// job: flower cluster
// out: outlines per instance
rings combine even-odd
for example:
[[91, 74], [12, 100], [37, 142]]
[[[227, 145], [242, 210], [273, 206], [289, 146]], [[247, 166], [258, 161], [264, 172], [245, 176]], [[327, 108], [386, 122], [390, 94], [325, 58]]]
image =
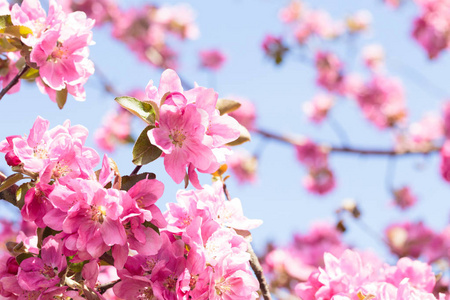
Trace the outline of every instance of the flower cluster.
[[176, 183], [180, 183], [186, 175], [195, 187], [201, 188], [195, 169], [203, 173], [213, 173], [220, 167], [220, 163], [225, 161], [225, 156], [231, 153], [226, 144], [237, 139], [240, 134], [238, 121], [229, 116], [220, 114], [216, 107], [218, 96], [214, 90], [198, 86], [190, 90], [184, 91], [179, 78], [175, 71], [168, 69], [162, 74], [158, 88], [152, 85], [154, 81], [150, 81], [146, 88], [147, 99], [143, 100], [159, 105], [156, 123], [156, 127], [147, 132], [151, 143], [159, 148], [163, 153], [166, 171]]
[[158, 7], [151, 5], [147, 5], [137, 8], [131, 8], [126, 11], [119, 11], [113, 20], [113, 36], [127, 45], [132, 51], [136, 53], [141, 60], [148, 62], [157, 67], [168, 68], [176, 68], [177, 63], [176, 59], [177, 55], [176, 51], [169, 46], [167, 41], [169, 36], [174, 36], [183, 39], [193, 39], [197, 38], [199, 34], [197, 26], [194, 22], [195, 18], [195, 14], [189, 6], [184, 4]]
[[405, 222], [401, 223], [396, 223], [392, 224], [386, 228], [385, 232], [391, 252], [400, 257], [407, 256], [415, 258], [422, 258], [430, 263], [439, 260], [450, 260], [450, 254], [448, 250], [450, 244], [450, 227], [448, 226], [441, 232], [436, 232], [421, 222], [417, 222], [413, 223], [409, 222]]
[[420, 8], [421, 12], [421, 15], [415, 19], [413, 31], [412, 35], [417, 41], [427, 52], [430, 59], [436, 58], [439, 54], [442, 51], [450, 48], [450, 21], [448, 17], [450, 14], [450, 0], [417, 0], [416, 2]]
[[327, 223], [315, 223], [307, 234], [296, 233], [292, 242], [287, 247], [276, 247], [268, 252], [264, 258], [264, 267], [273, 288], [283, 288], [292, 289], [297, 283], [307, 281], [310, 275], [319, 267], [324, 267], [323, 255], [327, 252], [337, 256], [341, 255], [348, 246], [341, 241], [341, 233], [333, 226]]
[[299, 283], [296, 287], [296, 294], [303, 299], [340, 299], [344, 300], [357, 299], [430, 299], [428, 300], [446, 299], [443, 293], [437, 299], [432, 292], [436, 282], [435, 275], [428, 264], [406, 258], [401, 258], [395, 266], [386, 265], [381, 263], [378, 258], [367, 254], [363, 254], [350, 250], [346, 250], [343, 254], [337, 257], [329, 253], [325, 253], [324, 258], [324, 267], [313, 272], [305, 283]]
[[113, 288], [117, 296], [127, 299], [139, 299], [145, 295], [150, 298], [153, 296], [157, 299], [257, 299], [258, 283], [249, 270], [249, 255], [246, 251], [248, 242], [241, 236], [237, 234], [235, 230], [247, 230], [252, 229], [260, 225], [261, 221], [247, 219], [243, 214], [239, 198], [226, 201], [221, 181], [212, 186], [204, 186], [203, 190], [189, 191], [178, 191], [177, 196], [177, 203], [169, 203], [167, 211], [164, 215], [168, 223], [167, 227], [160, 233], [164, 244], [156, 255], [137, 255], [129, 258], [123, 270], [118, 273], [122, 281]]
[[200, 62], [200, 67], [206, 69], [212, 70], [213, 71], [217, 71], [222, 68], [222, 67], [226, 60], [226, 57], [220, 50], [214, 49], [210, 50], [202, 50], [199, 52]]
[[106, 151], [112, 152], [118, 144], [124, 144], [130, 142], [132, 116], [129, 112], [119, 107], [115, 111], [111, 111], [104, 116], [102, 123], [102, 127], [98, 128], [94, 135], [95, 140], [98, 146], [102, 149]]
[[315, 96], [312, 100], [303, 104], [303, 110], [309, 120], [313, 122], [318, 124], [322, 122], [327, 116], [329, 111], [334, 104], [334, 98], [330, 95], [324, 94], [320, 94]]
[[11, 10], [11, 20], [14, 25], [27, 27], [33, 32], [20, 40], [30, 48], [29, 59], [32, 66], [39, 70], [39, 76], [36, 81], [41, 91], [47, 93], [52, 100], [56, 101], [58, 91], [66, 90], [78, 100], [85, 100], [84, 84], [94, 72], [93, 62], [88, 59], [89, 51], [88, 46], [93, 44], [91, 30], [94, 24], [94, 20], [87, 18], [85, 13], [79, 11], [66, 14], [63, 10], [61, 5], [54, 1], [49, 1], [48, 16], [38, 0], [24, 0], [21, 5], [15, 4]]
[[328, 152], [325, 147], [322, 147], [307, 139], [305, 139], [302, 143], [295, 146], [297, 158], [308, 170], [308, 174], [303, 180], [303, 186], [311, 192], [319, 194], [324, 194], [332, 190], [335, 185], [335, 181], [333, 173], [328, 164]]

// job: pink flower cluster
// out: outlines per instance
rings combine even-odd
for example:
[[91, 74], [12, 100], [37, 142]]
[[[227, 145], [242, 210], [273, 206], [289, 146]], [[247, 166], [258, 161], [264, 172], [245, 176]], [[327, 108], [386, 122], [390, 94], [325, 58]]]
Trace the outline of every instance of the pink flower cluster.
[[203, 50], [199, 51], [200, 63], [200, 67], [206, 69], [212, 70], [213, 71], [217, 71], [222, 68], [222, 67], [226, 60], [226, 57], [220, 50], [214, 49], [210, 50]]
[[441, 160], [440, 167], [441, 176], [447, 181], [450, 181], [450, 125], [450, 102], [447, 101], [444, 105], [443, 110], [443, 133], [445, 140], [440, 152], [440, 156]]
[[94, 24], [93, 20], [86, 17], [85, 13], [79, 11], [67, 14], [62, 9], [61, 5], [53, 0], [49, 2], [48, 16], [38, 0], [24, 0], [21, 5], [15, 4], [11, 10], [11, 19], [13, 24], [25, 26], [31, 29], [32, 33], [21, 41], [30, 48], [30, 61], [39, 71], [39, 76], [36, 81], [41, 91], [47, 93], [54, 102], [56, 98], [56, 92], [65, 89], [78, 100], [85, 100], [84, 84], [94, 72], [93, 62], [88, 59], [89, 51], [88, 46], [93, 44], [91, 30]]
[[245, 150], [238, 150], [233, 152], [233, 154], [229, 157], [227, 161], [227, 165], [231, 170], [236, 177], [239, 183], [243, 184], [246, 183], [253, 183], [257, 180], [257, 175], [258, 159], [247, 151]]
[[160, 251], [154, 255], [143, 255], [139, 254], [129, 258], [119, 275], [122, 281], [114, 286], [114, 291], [117, 296], [126, 299], [141, 299], [145, 296], [149, 299], [213, 299], [257, 299], [258, 282], [253, 276], [249, 267], [249, 255], [246, 251], [248, 242], [241, 236], [237, 234], [235, 230], [249, 230], [260, 225], [261, 221], [247, 219], [243, 214], [239, 198], [226, 201], [221, 182], [217, 182], [214, 186], [204, 186], [203, 190], [189, 191], [179, 191], [177, 195], [177, 203], [168, 203], [168, 210], [165, 214], [168, 224], [165, 230], [161, 233], [163, 244]]
[[403, 88], [400, 82], [394, 79], [380, 76], [374, 76], [370, 81], [361, 86], [357, 91], [355, 96], [356, 100], [362, 111], [365, 117], [381, 129], [391, 127], [406, 120], [407, 113]]
[[229, 115], [238, 121], [240, 125], [244, 126], [245, 127], [250, 131], [254, 130], [256, 126], [256, 117], [257, 119], [256, 107], [254, 103], [247, 99], [239, 97], [229, 97], [235, 101], [239, 102], [241, 105], [238, 109], [233, 111], [229, 113]]
[[164, 158], [164, 165], [167, 172], [176, 183], [180, 183], [187, 175], [195, 187], [201, 188], [196, 170], [203, 173], [214, 173], [220, 166], [221, 162], [225, 162], [225, 156], [231, 154], [226, 144], [237, 139], [240, 134], [238, 121], [227, 115], [221, 116], [216, 107], [218, 95], [214, 90], [198, 86], [190, 90], [184, 91], [179, 78], [175, 71], [168, 69], [162, 74], [158, 88], [153, 85], [153, 81], [150, 81], [146, 88], [147, 99], [144, 101], [150, 101], [159, 106], [156, 127], [148, 131], [150, 142], [162, 150]]
[[264, 267], [272, 286], [291, 289], [299, 282], [307, 281], [310, 275], [319, 267], [324, 267], [323, 255], [327, 252], [337, 256], [342, 254], [347, 247], [341, 240], [341, 233], [333, 226], [327, 223], [315, 223], [307, 234], [302, 234], [299, 233], [294, 235], [294, 240], [287, 247], [277, 247], [271, 250], [265, 255], [264, 262]]
[[295, 39], [301, 44], [306, 43], [309, 38], [313, 36], [318, 36], [325, 39], [329, 39], [337, 37], [344, 33], [345, 29], [343, 23], [340, 21], [334, 21], [326, 10], [314, 10], [307, 7], [307, 5], [302, 2], [297, 0], [292, 0], [288, 6], [281, 9], [279, 15], [282, 22], [290, 24], [293, 27]]
[[124, 144], [130, 142], [131, 130], [131, 126], [132, 116], [129, 112], [119, 106], [115, 111], [111, 111], [104, 116], [102, 123], [102, 127], [98, 128], [94, 135], [94, 138], [98, 146], [102, 149], [106, 151], [113, 152], [118, 144]]
[[334, 54], [329, 52], [318, 51], [315, 56], [315, 65], [317, 72], [316, 82], [320, 87], [324, 88], [329, 91], [338, 94], [343, 94], [345, 86], [344, 77], [344, 68], [343, 64], [339, 58]]
[[113, 36], [126, 44], [132, 51], [136, 53], [141, 60], [148, 62], [157, 67], [166, 68], [176, 68], [177, 62], [177, 52], [171, 48], [168, 43], [169, 36], [174, 36], [183, 39], [194, 39], [198, 37], [199, 33], [197, 25], [194, 23], [195, 19], [195, 15], [190, 6], [183, 4], [178, 5], [157, 7], [152, 5], [147, 5], [137, 8], [131, 8], [126, 11], [120, 11], [114, 16], [113, 23]]
[[62, 0], [61, 3], [63, 7], [64, 11], [68, 12], [81, 11], [85, 12], [88, 17], [95, 20], [95, 25], [98, 26], [102, 25], [107, 22], [111, 21], [117, 17], [119, 13], [119, 8], [115, 0]]
[[312, 100], [303, 104], [303, 110], [306, 115], [309, 119], [311, 121], [318, 124], [322, 122], [326, 117], [329, 111], [334, 104], [334, 98], [330, 95], [324, 94], [320, 94], [315, 96]]
[[450, 227], [448, 226], [443, 229], [442, 232], [436, 232], [422, 223], [423, 222], [416, 222], [414, 223], [408, 222], [392, 224], [386, 228], [385, 232], [391, 252], [400, 257], [407, 256], [415, 258], [422, 258], [431, 263], [441, 259], [448, 261], [450, 258], [450, 254], [448, 250], [450, 246]]
[[421, 14], [414, 22], [414, 26], [412, 34], [417, 41], [427, 52], [430, 59], [436, 58], [439, 54], [442, 51], [450, 48], [450, 20], [448, 17], [450, 14], [450, 0], [416, 0], [416, 2], [420, 8]]
[[396, 150], [400, 152], [408, 151], [417, 152], [426, 152], [431, 150], [436, 146], [437, 142], [440, 142], [443, 136], [443, 122], [441, 117], [431, 113], [427, 113], [420, 121], [412, 123], [407, 127], [406, 131], [403, 131], [397, 134], [396, 139]]
[[436, 283], [436, 279], [430, 265], [404, 257], [399, 260], [395, 266], [390, 266], [386, 264], [382, 264], [377, 258], [371, 255], [365, 255], [351, 250], [347, 250], [341, 255], [337, 257], [329, 253], [325, 253], [324, 258], [324, 267], [312, 273], [307, 282], [298, 284], [295, 289], [298, 296], [304, 299], [337, 299], [341, 300], [362, 299], [399, 299], [444, 300], [445, 296], [442, 293], [437, 299], [432, 292]]
[[404, 210], [410, 207], [414, 206], [414, 205], [417, 201], [417, 200], [416, 196], [412, 193], [410, 188], [408, 186], [404, 186], [404, 187], [395, 190], [394, 193], [394, 204], [400, 208]]
[[297, 158], [308, 170], [308, 174], [303, 180], [303, 186], [312, 193], [323, 194], [330, 192], [335, 187], [335, 181], [333, 173], [328, 164], [328, 151], [324, 148], [307, 139], [305, 139], [302, 143], [295, 146]]
[[276, 64], [280, 64], [283, 60], [285, 54], [288, 50], [288, 49], [284, 44], [282, 37], [278, 37], [268, 34], [264, 37], [264, 39], [262, 43], [262, 48], [266, 56], [270, 57]]

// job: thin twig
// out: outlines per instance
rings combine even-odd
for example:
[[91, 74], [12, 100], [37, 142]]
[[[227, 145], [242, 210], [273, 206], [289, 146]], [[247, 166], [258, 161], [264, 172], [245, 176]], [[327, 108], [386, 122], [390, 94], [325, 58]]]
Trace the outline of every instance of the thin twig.
[[267, 282], [264, 275], [262, 267], [249, 241], [247, 251], [250, 255], [251, 256], [250, 260], [250, 264], [257, 278], [260, 285], [260, 289], [263, 297], [266, 300], [272, 300], [271, 296]]
[[[342, 153], [353, 154], [368, 155], [391, 156], [416, 155], [421, 155], [439, 152], [442, 147], [433, 147], [427, 150], [421, 152], [403, 151], [401, 152], [393, 150], [375, 149], [365, 149], [349, 147], [344, 147], [330, 146], [328, 150], [332, 153]], [[256, 129], [255, 132], [267, 138], [275, 140], [281, 142], [294, 145], [300, 145], [303, 143], [299, 140], [297, 140], [260, 129]]]
[[19, 82], [20, 77], [26, 73], [30, 68], [31, 67], [26, 64], [25, 65], [22, 69], [10, 82], [7, 86], [0, 91], [0, 101], [10, 89]]
[[115, 287], [113, 286], [121, 281], [121, 279], [118, 279], [118, 280], [108, 283], [97, 286], [96, 289], [100, 294], [104, 294], [107, 290], [113, 287]]
[[341, 143], [341, 146], [348, 146], [350, 145], [350, 141], [348, 137], [348, 136], [343, 128], [335, 119], [330, 116], [327, 117], [328, 124], [330, 127], [335, 133], [339, 139]]

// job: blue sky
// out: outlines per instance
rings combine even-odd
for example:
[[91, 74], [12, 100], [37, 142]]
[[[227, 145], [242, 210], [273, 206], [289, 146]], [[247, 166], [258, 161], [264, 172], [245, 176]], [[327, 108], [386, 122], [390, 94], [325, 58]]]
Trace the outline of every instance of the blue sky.
[[[417, 206], [405, 214], [390, 206], [391, 197], [386, 187], [387, 158], [336, 154], [331, 156], [331, 165], [337, 178], [337, 187], [333, 192], [323, 197], [311, 195], [300, 184], [305, 171], [295, 159], [294, 148], [255, 137], [245, 147], [252, 152], [264, 145], [261, 157], [258, 183], [251, 186], [239, 186], [230, 178], [229, 187], [231, 196], [241, 198], [247, 217], [263, 219], [264, 224], [253, 232], [255, 250], [260, 253], [268, 240], [286, 243], [295, 231], [305, 231], [314, 220], [336, 220], [334, 212], [345, 198], [353, 198], [359, 203], [365, 222], [379, 232], [393, 220], [423, 220], [434, 229], [442, 229], [448, 222], [450, 203], [450, 186], [441, 179], [438, 172], [439, 160], [437, 155], [408, 157], [396, 159], [394, 186], [409, 184], [420, 200]], [[277, 132], [308, 136], [315, 140], [336, 145], [341, 142], [329, 125], [314, 126], [308, 123], [301, 110], [302, 103], [312, 98], [320, 89], [314, 85], [314, 70], [293, 54], [287, 55], [284, 65], [274, 66], [263, 54], [260, 45], [265, 33], [288, 34], [290, 30], [277, 19], [278, 10], [289, 1], [271, 0], [249, 0], [201, 1], [189, 2], [196, 12], [201, 35], [198, 40], [188, 42], [180, 46], [181, 60], [179, 73], [188, 80], [206, 86], [213, 82], [220, 96], [239, 95], [255, 102], [259, 114], [258, 123], [260, 127]], [[425, 111], [440, 109], [444, 99], [450, 99], [448, 93], [429, 89], [430, 83], [448, 90], [450, 56], [446, 53], [430, 64], [425, 53], [410, 37], [412, 18], [419, 13], [412, 2], [395, 11], [374, 0], [314, 0], [309, 5], [328, 10], [336, 20], [360, 9], [368, 9], [373, 15], [374, 23], [371, 31], [353, 41], [351, 46], [345, 41], [321, 44], [326, 49], [335, 49], [351, 70], [365, 72], [359, 63], [358, 50], [363, 45], [377, 42], [384, 45], [387, 53], [387, 67], [389, 74], [401, 78], [405, 87], [411, 120], [418, 120]], [[104, 113], [115, 106], [113, 97], [104, 92], [98, 79], [94, 74], [86, 85], [87, 97], [86, 102], [78, 102], [69, 97], [66, 107], [61, 111], [45, 95], [41, 95], [35, 85], [23, 82], [20, 93], [5, 96], [0, 102], [0, 139], [16, 134], [27, 134], [38, 114], [51, 121], [51, 126], [55, 126], [70, 118], [72, 123], [86, 126], [91, 132], [87, 145], [94, 148], [93, 133], [100, 125]], [[115, 89], [125, 94], [135, 88], [144, 88], [151, 78], [158, 83], [161, 71], [141, 63], [126, 47], [111, 38], [108, 26], [94, 31], [95, 46], [91, 47], [91, 57], [97, 66], [114, 84]], [[368, 148], [389, 148], [392, 143], [389, 133], [381, 132], [365, 120], [354, 103], [347, 99], [340, 99], [330, 114], [346, 131], [353, 146]], [[211, 80], [210, 75], [198, 69], [198, 49], [221, 48], [229, 58], [223, 69]], [[174, 184], [164, 170], [161, 160], [146, 166], [142, 170], [156, 173], [158, 179], [164, 182], [166, 189], [159, 206], [164, 211], [164, 203], [175, 201], [175, 192], [183, 186]], [[349, 222], [349, 231], [345, 236], [346, 241], [361, 248], [373, 248], [380, 253], [387, 253], [379, 242], [356, 226], [353, 222]], [[111, 155], [118, 165], [122, 174], [129, 174], [134, 167], [131, 162], [131, 146], [124, 146]], [[136, 137], [145, 126], [137, 120], [133, 125]], [[127, 1], [126, 5], [138, 5], [144, 1]], [[209, 183], [209, 176], [201, 176], [202, 183]], [[181, 1], [155, 1], [171, 4]], [[7, 170], [5, 163], [1, 162], [0, 169]]]

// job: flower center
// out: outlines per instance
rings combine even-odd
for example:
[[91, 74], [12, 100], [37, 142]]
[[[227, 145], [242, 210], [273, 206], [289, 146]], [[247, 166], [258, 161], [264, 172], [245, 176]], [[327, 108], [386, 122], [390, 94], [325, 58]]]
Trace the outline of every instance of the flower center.
[[169, 136], [169, 137], [172, 141], [172, 145], [173, 144], [176, 146], [181, 148], [186, 138], [186, 132], [179, 129], [175, 130], [173, 130]]
[[224, 294], [227, 294], [231, 289], [231, 284], [227, 282], [226, 282], [224, 277], [223, 277], [218, 281], [216, 281], [215, 288], [216, 294], [220, 296]]
[[150, 300], [155, 299], [152, 288], [150, 287], [146, 287], [142, 289], [139, 289], [139, 294], [136, 298], [136, 299], [141, 300]]
[[104, 219], [104, 216], [106, 216], [106, 208], [103, 206], [91, 206], [91, 219], [96, 222], [103, 223]]

